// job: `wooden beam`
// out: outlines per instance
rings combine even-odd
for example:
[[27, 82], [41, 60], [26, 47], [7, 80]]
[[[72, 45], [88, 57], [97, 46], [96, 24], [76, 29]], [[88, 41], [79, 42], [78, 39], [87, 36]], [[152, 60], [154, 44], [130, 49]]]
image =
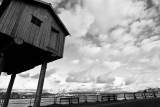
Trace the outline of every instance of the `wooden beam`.
[[0, 52], [0, 76], [3, 68], [4, 62], [4, 54]]
[[11, 93], [14, 82], [16, 75], [17, 74], [12, 74], [11, 77], [10, 82], [8, 86], [7, 92], [5, 93], [5, 97], [3, 107], [8, 107], [8, 105]]
[[14, 42], [19, 45], [22, 45], [24, 41], [22, 41], [24, 40], [18, 37], [16, 37], [15, 39], [14, 37]]
[[43, 87], [45, 76], [46, 71], [47, 67], [47, 62], [46, 61], [42, 64], [41, 69], [39, 80], [37, 89], [35, 98], [34, 107], [40, 107], [41, 98]]
[[1, 76], [1, 72], [2, 72], [5, 61], [4, 56], [5, 56], [4, 53], [15, 44], [14, 43], [12, 40], [10, 43], [1, 50], [0, 51], [0, 74]]

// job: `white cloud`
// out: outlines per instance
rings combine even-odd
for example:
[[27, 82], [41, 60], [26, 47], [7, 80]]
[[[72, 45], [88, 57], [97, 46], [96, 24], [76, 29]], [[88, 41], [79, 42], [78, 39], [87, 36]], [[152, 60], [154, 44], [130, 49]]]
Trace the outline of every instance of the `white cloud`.
[[115, 70], [122, 65], [121, 64], [120, 62], [111, 62], [105, 61], [103, 64], [103, 65], [111, 70]]
[[79, 52], [83, 55], [89, 57], [97, 57], [101, 51], [101, 48], [95, 45], [87, 45], [79, 48]]
[[95, 77], [90, 74], [87, 74], [89, 73], [85, 70], [86, 71], [76, 72], [71, 72], [68, 77], [67, 76], [66, 82], [72, 82], [81, 83], [85, 83], [94, 82], [95, 79], [93, 78]]
[[116, 75], [114, 83], [115, 86], [121, 86], [125, 85], [125, 81], [123, 77], [117, 77]]
[[77, 37], [81, 37], [85, 36], [85, 35], [89, 29], [91, 24], [92, 24], [94, 20], [92, 15], [90, 15], [90, 14], [87, 10], [82, 8], [79, 6], [76, 7], [74, 12], [69, 10], [61, 10], [60, 18], [61, 16], [61, 18], [64, 22], [64, 23], [69, 30], [72, 36], [72, 38]]
[[132, 0], [106, 0], [94, 0], [96, 1], [90, 0], [85, 0], [84, 3], [87, 8], [92, 14], [94, 16], [95, 20], [94, 24], [92, 26], [92, 32], [102, 33], [106, 33], [111, 28], [118, 25], [123, 21], [129, 18], [131, 18], [135, 19], [140, 16], [140, 15], [145, 8], [145, 3], [143, 2], [134, 2], [133, 4]]
[[160, 1], [158, 0], [152, 0], [152, 2], [156, 5], [160, 5]]
[[[157, 81], [157, 84], [160, 84], [160, 83], [157, 79], [160, 75], [159, 71], [160, 69], [160, 49], [160, 41], [159, 34], [160, 36], [159, 14], [160, 16], [159, 0], [152, 0], [153, 5], [147, 4], [147, 0], [80, 0], [43, 0], [52, 3], [53, 7], [57, 10], [60, 17], [68, 29], [71, 34], [71, 37], [68, 36], [66, 39], [64, 58], [50, 63], [48, 69], [52, 69], [54, 67], [58, 68], [58, 72], [55, 72], [54, 75], [51, 75], [52, 72], [48, 72], [48, 78], [46, 78], [44, 88], [52, 89], [56, 83], [56, 90], [63, 89], [70, 90], [94, 90], [97, 85], [98, 90], [109, 90], [113, 91], [118, 90], [131, 90], [145, 88], [152, 85], [153, 81]], [[35, 88], [38, 80], [34, 79], [30, 79], [29, 76], [37, 76], [40, 70], [38, 67], [22, 75], [18, 76], [15, 87], [21, 88]], [[6, 75], [6, 77], [2, 76], [2, 78], [8, 78]], [[5, 86], [3, 82], [1, 87]], [[104, 84], [96, 84], [95, 82], [100, 83]], [[26, 77], [27, 79], [21, 78]], [[59, 83], [55, 81], [60, 81]], [[84, 86], [80, 86], [83, 84]]]
[[71, 63], [76, 64], [77, 64], [81, 61], [77, 60], [72, 60]]

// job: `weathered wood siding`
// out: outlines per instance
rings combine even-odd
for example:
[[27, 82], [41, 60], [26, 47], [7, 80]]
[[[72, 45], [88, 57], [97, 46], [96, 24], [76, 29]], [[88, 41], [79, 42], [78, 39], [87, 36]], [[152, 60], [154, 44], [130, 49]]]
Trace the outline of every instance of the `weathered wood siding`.
[[23, 3], [21, 2], [11, 2], [10, 4], [0, 18], [0, 30], [1, 32], [6, 34], [11, 35], [11, 33], [16, 24], [16, 22], [18, 19], [20, 13], [22, 12], [21, 7], [23, 7]]
[[[38, 5], [21, 2], [17, 0], [12, 0], [12, 1], [9, 6], [1, 17], [0, 20], [0, 31], [4, 33], [13, 37], [19, 37], [25, 41], [26, 42], [42, 49], [48, 51], [55, 53], [57, 53], [58, 56], [62, 57], [63, 55], [63, 50], [64, 46], [65, 36], [63, 31], [55, 20], [53, 15], [51, 15], [50, 11], [43, 7], [41, 7]], [[33, 16], [42, 21], [41, 25], [39, 26], [31, 22]]]

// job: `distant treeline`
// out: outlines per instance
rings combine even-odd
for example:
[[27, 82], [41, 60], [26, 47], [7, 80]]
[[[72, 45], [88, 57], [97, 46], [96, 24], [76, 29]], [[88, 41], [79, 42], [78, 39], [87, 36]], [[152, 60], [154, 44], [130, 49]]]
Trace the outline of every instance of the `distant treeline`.
[[[22, 93], [12, 92], [10, 96], [10, 99], [20, 99], [33, 98], [35, 97], [35, 93]], [[49, 93], [42, 93], [42, 97], [44, 98], [48, 98], [49, 97], [53, 95]], [[3, 98], [4, 98], [5, 94], [4, 92], [0, 92], [0, 99]]]

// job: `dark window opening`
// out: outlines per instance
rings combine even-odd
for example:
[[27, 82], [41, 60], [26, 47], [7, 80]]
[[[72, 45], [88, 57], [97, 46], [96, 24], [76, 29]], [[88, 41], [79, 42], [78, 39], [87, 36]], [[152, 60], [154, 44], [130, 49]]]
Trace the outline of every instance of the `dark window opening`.
[[39, 27], [41, 26], [42, 21], [34, 16], [32, 16], [32, 18], [31, 22]]

